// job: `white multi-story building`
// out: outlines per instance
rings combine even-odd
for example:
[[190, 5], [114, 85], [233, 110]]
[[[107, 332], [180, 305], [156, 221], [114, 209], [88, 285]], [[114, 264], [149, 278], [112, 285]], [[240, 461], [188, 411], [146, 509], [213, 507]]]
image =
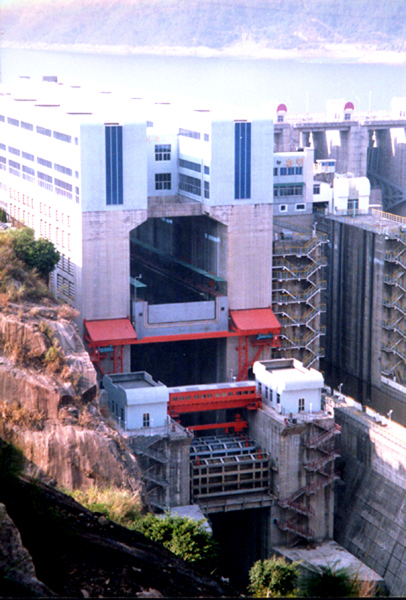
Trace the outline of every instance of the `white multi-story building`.
[[[117, 345], [137, 342], [212, 339], [217, 372], [209, 377], [225, 378], [250, 364], [248, 337], [268, 333], [268, 323], [255, 311], [246, 329], [240, 330], [233, 318], [233, 312], [270, 308], [271, 300], [273, 190], [273, 121], [237, 108], [218, 111], [153, 103], [108, 92], [85, 92], [81, 88], [50, 82], [34, 85], [23, 80], [11, 90], [3, 88], [0, 97], [0, 160], [1, 204], [12, 218], [33, 228], [37, 236], [44, 236], [53, 241], [63, 257], [51, 279], [57, 296], [77, 307], [96, 362]], [[130, 318], [136, 330], [123, 337], [122, 319]], [[114, 349], [114, 362], [123, 365], [123, 354]], [[123, 352], [128, 371], [128, 352]], [[116, 331], [114, 319], [121, 319]]]

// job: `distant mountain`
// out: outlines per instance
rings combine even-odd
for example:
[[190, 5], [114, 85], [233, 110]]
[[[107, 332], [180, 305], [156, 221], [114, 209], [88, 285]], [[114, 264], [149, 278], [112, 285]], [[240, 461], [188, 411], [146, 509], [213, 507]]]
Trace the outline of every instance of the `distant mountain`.
[[8, 43], [31, 44], [72, 44], [123, 45], [133, 47], [205, 47], [218, 50], [244, 45], [253, 45], [265, 48], [313, 50], [320, 49], [331, 43], [359, 44], [381, 50], [406, 51], [406, 0], [289, 0], [35, 0], [0, 0], [1, 40]]

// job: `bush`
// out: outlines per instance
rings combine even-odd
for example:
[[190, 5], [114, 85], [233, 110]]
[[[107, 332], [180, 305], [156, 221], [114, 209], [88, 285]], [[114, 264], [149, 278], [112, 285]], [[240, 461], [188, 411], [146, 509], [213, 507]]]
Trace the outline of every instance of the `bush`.
[[72, 495], [74, 499], [94, 512], [101, 512], [109, 519], [125, 527], [134, 529], [136, 524], [141, 518], [141, 508], [138, 496], [134, 496], [130, 491], [123, 489], [111, 487], [102, 489], [93, 487], [86, 490], [76, 490], [72, 491], [64, 490], [68, 494]]
[[247, 590], [256, 597], [291, 597], [297, 594], [296, 586], [299, 574], [298, 563], [289, 563], [283, 558], [274, 557], [263, 561], [257, 561], [249, 571], [249, 576], [250, 584]]
[[319, 572], [311, 575], [306, 581], [303, 586], [303, 595], [306, 597], [373, 597], [376, 593], [375, 585], [360, 581], [357, 574], [353, 575], [346, 568], [336, 568], [336, 565], [328, 566], [319, 568]]
[[149, 515], [140, 521], [140, 531], [149, 538], [160, 543], [166, 548], [182, 559], [209, 570], [215, 568], [218, 554], [218, 546], [211, 534], [204, 529], [204, 520], [196, 521], [190, 518], [167, 514], [163, 518], [153, 515]]
[[12, 231], [12, 244], [16, 257], [23, 261], [29, 268], [35, 268], [40, 276], [47, 281], [50, 273], [51, 273], [60, 259], [60, 254], [56, 249], [53, 243], [47, 239], [41, 238], [35, 241], [33, 229], [28, 228], [24, 228]]

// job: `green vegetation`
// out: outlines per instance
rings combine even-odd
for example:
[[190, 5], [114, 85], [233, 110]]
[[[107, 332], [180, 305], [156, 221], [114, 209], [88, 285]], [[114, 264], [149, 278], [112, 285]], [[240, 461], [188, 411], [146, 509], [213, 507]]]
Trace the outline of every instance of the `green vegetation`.
[[7, 223], [7, 215], [4, 209], [2, 208], [0, 208], [0, 222], [5, 223]]
[[[232, 0], [221, 2], [178, 0], [134, 0], [126, 2], [119, 0], [105, 0], [101, 2], [75, 2], [71, 0], [46, 0], [36, 2], [3, 2], [2, 17], [3, 40], [29, 43], [88, 44], [166, 47], [205, 47], [220, 49], [235, 45], [246, 44], [248, 48], [255, 44], [262, 48], [291, 49], [318, 49], [330, 44], [350, 43], [369, 45], [376, 45], [379, 50], [404, 50], [406, 35], [406, 5], [404, 0], [391, 0], [387, 3], [380, 0], [342, 0], [335, 2], [320, 0], [309, 0], [302, 2], [295, 0], [251, 0], [247, 2]], [[54, 27], [49, 27], [50, 19], [55, 22]]]
[[21, 260], [29, 267], [36, 270], [47, 283], [49, 275], [53, 270], [60, 259], [60, 254], [56, 249], [53, 243], [46, 239], [42, 238], [35, 240], [34, 231], [29, 228], [25, 228], [15, 230], [11, 232], [12, 240], [12, 244], [16, 257]]
[[296, 588], [299, 575], [298, 563], [288, 563], [283, 557], [275, 557], [262, 561], [257, 561], [249, 571], [249, 576], [250, 584], [248, 590], [254, 597], [295, 597], [299, 591]]
[[374, 597], [377, 591], [373, 583], [364, 582], [360, 580], [357, 574], [353, 576], [346, 568], [338, 568], [334, 565], [331, 566], [321, 567], [318, 572], [309, 577], [303, 585], [303, 594], [307, 597]]
[[149, 514], [144, 517], [141, 513], [141, 508], [130, 491], [114, 488], [103, 489], [91, 488], [87, 490], [64, 491], [72, 495], [77, 501], [93, 511], [102, 513], [111, 520], [121, 525], [144, 534], [148, 538], [162, 544], [166, 548], [181, 558], [207, 570], [215, 569], [218, 551], [216, 542], [203, 526], [204, 521], [197, 521], [176, 515], [167, 514], [162, 517]]

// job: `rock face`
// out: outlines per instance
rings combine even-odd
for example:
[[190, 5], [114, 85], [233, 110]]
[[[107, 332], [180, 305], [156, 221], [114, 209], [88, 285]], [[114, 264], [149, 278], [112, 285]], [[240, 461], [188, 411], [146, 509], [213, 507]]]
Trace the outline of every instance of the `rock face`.
[[0, 587], [2, 595], [9, 596], [14, 595], [26, 595], [28, 590], [30, 595], [47, 597], [56, 595], [35, 577], [35, 568], [31, 557], [29, 553], [22, 543], [20, 534], [14, 523], [8, 515], [5, 505], [0, 502]]
[[73, 489], [93, 486], [104, 487], [113, 486], [124, 487], [138, 494], [141, 504], [147, 504], [136, 458], [112, 421], [102, 415], [99, 409], [96, 373], [82, 342], [75, 325], [68, 317], [74, 315], [70, 307], [55, 307], [21, 306], [9, 304], [0, 316], [0, 437], [20, 449], [26, 458], [25, 472], [44, 481]]
[[[88, 597], [94, 598], [103, 597], [234, 597], [238, 595], [229, 586], [195, 570], [192, 566], [140, 533], [126, 529], [88, 510], [63, 493], [25, 477], [10, 477], [2, 482], [0, 468], [0, 501], [4, 503], [10, 516], [18, 529], [35, 566], [37, 577], [56, 595], [69, 598]], [[19, 550], [21, 556], [25, 559], [29, 553]], [[33, 567], [32, 562], [27, 576], [31, 576]], [[3, 554], [0, 541], [0, 561]], [[0, 596], [2, 582], [0, 573]], [[38, 595], [45, 596], [45, 590]], [[14, 541], [12, 546], [18, 548]]]

